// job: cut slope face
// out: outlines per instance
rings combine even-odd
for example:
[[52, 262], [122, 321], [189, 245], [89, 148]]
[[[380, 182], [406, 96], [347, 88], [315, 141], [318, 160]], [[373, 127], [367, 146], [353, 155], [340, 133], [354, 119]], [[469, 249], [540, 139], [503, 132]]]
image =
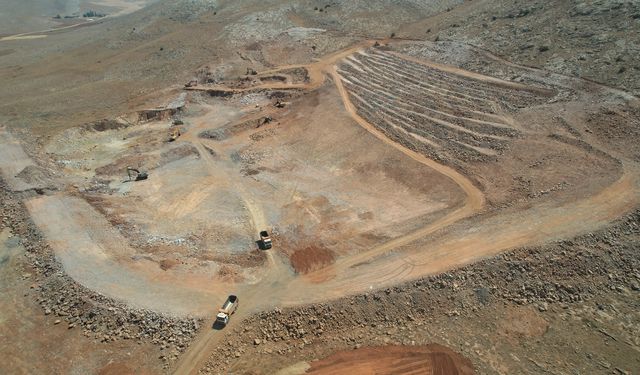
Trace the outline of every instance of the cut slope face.
[[0, 159], [3, 163], [0, 163], [0, 174], [12, 190], [19, 191], [34, 189], [52, 188], [53, 185], [51, 176], [44, 170], [36, 165], [28, 156], [24, 151], [18, 140], [3, 127], [0, 127]]

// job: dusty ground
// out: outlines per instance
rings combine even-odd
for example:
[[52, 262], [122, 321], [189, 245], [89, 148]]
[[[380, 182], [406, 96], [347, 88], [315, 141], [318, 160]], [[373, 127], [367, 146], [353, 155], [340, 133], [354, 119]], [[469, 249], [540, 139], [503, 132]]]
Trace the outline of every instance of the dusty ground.
[[[605, 44], [613, 18], [630, 16], [625, 25], [635, 28], [634, 5], [603, 2], [531, 4], [525, 8], [508, 0], [490, 8], [487, 1], [394, 4], [384, 1], [369, 4], [292, 2], [160, 1], [134, 14], [100, 20], [90, 25], [0, 40], [1, 75], [7, 83], [0, 92], [3, 222], [25, 244], [27, 263], [8, 268], [32, 267], [39, 281], [31, 285], [44, 314], [110, 348], [132, 339], [144, 346], [132, 356], [158, 359], [139, 362], [150, 371], [270, 372], [288, 367], [289, 372], [316, 368], [330, 371], [335, 358], [354, 354], [330, 354], [354, 346], [441, 344], [470, 359], [479, 373], [602, 371], [636, 372], [637, 343], [630, 338], [638, 319], [630, 312], [637, 303], [636, 258], [630, 249], [636, 241], [636, 215], [591, 238], [580, 236], [557, 256], [556, 242], [599, 230], [638, 207], [638, 98], [626, 92], [635, 90], [635, 78], [624, 54], [634, 52], [633, 32], [624, 44]], [[621, 55], [614, 61], [622, 67], [602, 85], [576, 76], [598, 79], [608, 60], [559, 57], [566, 43], [593, 37], [599, 41], [590, 53]], [[225, 331], [211, 330], [211, 313], [230, 291], [242, 296], [242, 307]], [[518, 40], [504, 30], [532, 28], [537, 49], [513, 47]], [[268, 228], [274, 239], [273, 251], [257, 250], [257, 231]], [[593, 264], [582, 262], [580, 250], [601, 251], [603, 241], [610, 253]], [[584, 344], [601, 334], [611, 339], [584, 360]], [[422, 278], [477, 262], [517, 247], [523, 250], [430, 279]], [[523, 274], [522, 290], [494, 286], [514, 279], [513, 263]], [[126, 181], [127, 165], [149, 172], [149, 180]], [[98, 373], [106, 354], [78, 365]], [[106, 371], [133, 369], [126, 358], [120, 356]], [[583, 36], [578, 30], [589, 22], [599, 25], [593, 35]], [[594, 333], [594, 325], [567, 324], [568, 319], [603, 322]], [[476, 276], [494, 287], [464, 287]], [[608, 299], [596, 286], [612, 287], [618, 294]], [[537, 271], [561, 264], [568, 274]], [[429, 357], [441, 372], [452, 362]], [[604, 267], [608, 278], [584, 279], [584, 272], [602, 276]], [[561, 20], [553, 31], [538, 22], [553, 24], [553, 16]], [[372, 366], [376, 364], [345, 361], [345, 366]], [[559, 30], [575, 30], [558, 42]], [[503, 340], [517, 348], [509, 357]], [[169, 133], [179, 130], [181, 136], [169, 143]], [[198, 84], [187, 89], [181, 85], [194, 78]], [[563, 355], [548, 359], [549, 347]], [[537, 281], [554, 282], [555, 292]], [[382, 294], [374, 291], [408, 283]], [[73, 337], [70, 351], [83, 340]], [[587, 41], [574, 50], [593, 48]], [[408, 39], [385, 39], [393, 33]], [[49, 64], [34, 63], [45, 56]]]
[[[225, 274], [232, 270], [238, 275], [237, 281], [254, 284], [263, 277], [262, 263], [250, 267], [235, 260], [247, 253], [258, 253], [254, 237], [263, 228], [272, 231], [279, 244], [275, 257], [292, 256], [294, 266], [302, 251], [313, 245], [326, 254], [315, 264], [312, 256], [294, 271], [306, 272], [331, 264], [334, 258], [357, 253], [422, 226], [424, 222], [437, 219], [462, 203], [461, 193], [455, 185], [430, 169], [404, 158], [400, 152], [378, 142], [350, 120], [335, 92], [328, 88], [294, 100], [283, 110], [269, 112], [278, 119], [272, 123], [232, 132], [224, 139], [201, 137], [202, 132], [223, 129], [255, 112], [254, 106], [196, 96], [197, 103], [182, 115], [184, 135], [171, 145], [162, 139], [169, 132], [165, 121], [101, 131], [71, 130], [52, 140], [47, 149], [58, 165], [64, 166], [65, 177], [79, 183], [79, 197], [49, 196], [32, 199], [26, 204], [35, 221], [51, 240], [68, 272], [78, 281], [94, 290], [157, 310], [157, 297], [163, 292], [149, 293], [155, 286], [114, 271], [106, 271], [105, 256], [150, 274], [155, 284], [160, 277], [174, 285], [198, 286], [219, 294], [221, 264], [228, 264]], [[211, 293], [195, 299], [187, 292], [190, 303], [172, 293], [161, 301], [164, 311], [205, 313], [211, 310]], [[144, 182], [127, 182], [122, 173], [128, 164], [146, 170], [154, 177]], [[137, 297], [126, 298], [121, 291], [123, 287], [127, 290], [139, 290]], [[62, 209], [69, 214], [63, 222], [52, 220]], [[309, 121], [302, 121], [298, 113], [309, 113]], [[257, 97], [260, 102], [269, 105], [268, 99]], [[384, 200], [386, 204], [376, 207], [376, 203]], [[100, 263], [90, 267], [93, 258]], [[319, 115], [332, 112], [336, 117]]]
[[639, 287], [637, 243], [640, 232], [639, 215], [635, 212], [603, 230], [539, 247], [519, 249], [473, 265], [394, 287], [312, 306], [268, 311], [246, 320], [225, 335], [220, 351], [214, 353], [201, 373], [226, 373], [231, 372], [260, 374], [271, 373], [277, 369], [287, 369], [289, 374], [301, 374], [335, 352], [385, 345], [404, 345], [411, 348], [433, 343], [444, 345], [471, 360], [476, 374], [532, 374], [549, 373], [636, 374], [640, 369], [638, 358], [638, 297]]

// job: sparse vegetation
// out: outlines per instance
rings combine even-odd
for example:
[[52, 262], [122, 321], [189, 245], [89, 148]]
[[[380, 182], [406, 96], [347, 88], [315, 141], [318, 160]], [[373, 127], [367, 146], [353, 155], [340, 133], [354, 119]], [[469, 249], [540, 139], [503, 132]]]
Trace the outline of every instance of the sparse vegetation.
[[107, 14], [97, 12], [93, 10], [89, 10], [81, 15], [85, 18], [99, 18], [107, 16], [105, 15]]

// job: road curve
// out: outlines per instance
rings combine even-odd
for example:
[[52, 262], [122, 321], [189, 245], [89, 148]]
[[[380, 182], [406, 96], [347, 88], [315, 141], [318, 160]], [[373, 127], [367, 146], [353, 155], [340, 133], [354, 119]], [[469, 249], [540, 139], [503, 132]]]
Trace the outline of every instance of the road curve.
[[[626, 165], [621, 179], [592, 196], [556, 207], [549, 204], [541, 204], [520, 212], [505, 212], [477, 221], [474, 227], [465, 229], [459, 233], [444, 236], [426, 247], [419, 246], [400, 252], [393, 251], [410, 244], [417, 244], [428, 235], [471, 216], [482, 210], [485, 205], [485, 196], [469, 179], [452, 168], [443, 165], [397, 143], [388, 138], [374, 126], [359, 116], [336, 69], [336, 64], [342, 59], [374, 43], [374, 41], [366, 41], [308, 65], [303, 65], [309, 72], [310, 82], [292, 87], [308, 90], [319, 88], [331, 77], [347, 111], [357, 124], [381, 141], [414, 160], [450, 178], [465, 192], [466, 198], [463, 205], [442, 218], [408, 234], [396, 238], [359, 254], [338, 259], [333, 266], [297, 278], [282, 258], [269, 252], [269, 266], [263, 279], [258, 284], [237, 286], [242, 305], [226, 329], [232, 329], [251, 313], [281, 305], [286, 306], [316, 302], [364, 291], [370, 288], [405, 281], [467, 263], [516, 247], [574, 235], [602, 225], [628, 211], [640, 202], [638, 171]], [[224, 332], [211, 329], [215, 311], [212, 311], [206, 325], [182, 356], [175, 369], [175, 374], [191, 374], [197, 372], [224, 336]], [[260, 208], [241, 187], [238, 191], [247, 206], [256, 232], [268, 226]], [[201, 141], [186, 135], [183, 140], [193, 143], [208, 164], [208, 154]], [[203, 297], [206, 291], [176, 284], [171, 287]], [[260, 85], [256, 88], [274, 89], [283, 88], [282, 83]], [[40, 201], [34, 200], [29, 205], [33, 211], [43, 208], [37, 205]], [[73, 247], [76, 234], [69, 235], [69, 247]], [[271, 72], [293, 67], [285, 66]], [[253, 87], [235, 92], [257, 89]], [[96, 230], [107, 225], [96, 225]]]

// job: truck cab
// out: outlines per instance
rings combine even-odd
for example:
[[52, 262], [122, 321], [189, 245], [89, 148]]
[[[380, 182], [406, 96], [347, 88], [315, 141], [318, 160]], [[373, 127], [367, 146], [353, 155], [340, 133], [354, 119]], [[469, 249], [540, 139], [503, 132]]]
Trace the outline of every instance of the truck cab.
[[224, 326], [228, 324], [230, 316], [236, 311], [239, 303], [238, 297], [234, 295], [229, 295], [227, 299], [223, 305], [219, 310], [218, 314], [216, 316], [216, 322]]
[[272, 247], [272, 241], [267, 231], [261, 231], [260, 234], [260, 240], [261, 248], [265, 250], [273, 248]]
[[229, 315], [225, 313], [221, 312], [217, 313], [216, 322], [222, 324], [222, 325], [226, 325], [228, 323], [229, 319]]

